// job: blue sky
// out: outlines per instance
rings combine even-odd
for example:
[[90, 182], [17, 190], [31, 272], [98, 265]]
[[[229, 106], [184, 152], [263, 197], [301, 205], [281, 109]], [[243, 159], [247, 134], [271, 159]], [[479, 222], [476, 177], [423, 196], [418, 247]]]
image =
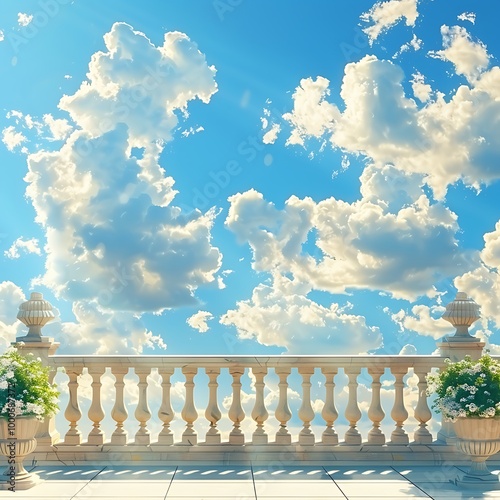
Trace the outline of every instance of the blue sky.
[[498, 354], [500, 311], [494, 299], [500, 286], [500, 231], [498, 205], [500, 97], [499, 43], [494, 24], [498, 8], [490, 2], [393, 0], [389, 2], [303, 2], [231, 0], [192, 2], [64, 0], [3, 1], [0, 6], [0, 94], [0, 162], [3, 167], [0, 202], [0, 325], [5, 345], [22, 330], [15, 318], [18, 305], [34, 290], [43, 292], [61, 314], [46, 331], [62, 343], [59, 353], [277, 354], [282, 353], [433, 353], [437, 339], [453, 330], [438, 317], [460, 288], [481, 304], [483, 317], [474, 330]]

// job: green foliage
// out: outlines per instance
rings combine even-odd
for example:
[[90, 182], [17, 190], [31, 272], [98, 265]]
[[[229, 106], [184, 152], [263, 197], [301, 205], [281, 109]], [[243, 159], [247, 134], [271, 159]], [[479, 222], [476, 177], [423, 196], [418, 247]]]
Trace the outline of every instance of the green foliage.
[[427, 380], [429, 384], [428, 395], [435, 393], [437, 397], [432, 406], [438, 413], [442, 413], [446, 421], [454, 421], [459, 417], [472, 417], [491, 418], [500, 415], [500, 363], [494, 360], [488, 353], [476, 361], [471, 360], [470, 356], [466, 356], [464, 360], [456, 362], [447, 361], [447, 367], [438, 373], [428, 375]]
[[11, 416], [35, 416], [41, 420], [45, 417], [54, 415], [58, 409], [58, 393], [55, 384], [49, 384], [49, 368], [42, 365], [41, 360], [35, 358], [31, 355], [23, 355], [14, 347], [10, 347], [0, 358], [0, 417], [7, 418]]

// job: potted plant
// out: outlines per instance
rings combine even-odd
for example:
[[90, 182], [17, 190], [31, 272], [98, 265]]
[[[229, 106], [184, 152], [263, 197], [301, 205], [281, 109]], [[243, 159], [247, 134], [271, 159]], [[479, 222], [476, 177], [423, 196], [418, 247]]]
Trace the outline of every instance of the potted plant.
[[7, 457], [8, 467], [4, 474], [8, 476], [8, 480], [1, 484], [0, 489], [27, 489], [37, 483], [37, 476], [26, 471], [23, 465], [24, 458], [36, 449], [36, 441], [35, 437], [39, 424], [44, 418], [53, 416], [58, 408], [58, 392], [53, 384], [49, 383], [49, 368], [43, 366], [40, 359], [35, 359], [32, 354], [26, 356], [20, 353], [17, 347], [9, 347], [4, 354], [0, 356], [0, 453]]
[[436, 398], [432, 405], [436, 412], [442, 414], [445, 421], [453, 422], [455, 433], [457, 437], [456, 444], [459, 450], [471, 457], [472, 463], [470, 470], [461, 478], [455, 482], [463, 486], [483, 484], [499, 488], [500, 484], [497, 476], [488, 471], [485, 462], [491, 456], [500, 451], [500, 363], [494, 360], [488, 353], [477, 360], [473, 360], [467, 355], [464, 360], [453, 362], [447, 359], [445, 368], [437, 373], [427, 375], [428, 387], [428, 395], [437, 394]]

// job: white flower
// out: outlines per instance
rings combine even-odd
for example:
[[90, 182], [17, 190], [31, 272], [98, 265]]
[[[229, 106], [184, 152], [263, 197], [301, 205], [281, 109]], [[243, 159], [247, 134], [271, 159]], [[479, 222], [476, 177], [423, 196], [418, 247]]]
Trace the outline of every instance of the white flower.
[[12, 371], [8, 371], [5, 375], [6, 378], [9, 379], [13, 378], [14, 376], [14, 372]]
[[8, 388], [8, 382], [6, 380], [2, 380], [1, 382], [0, 380], [0, 390], [4, 390]]
[[476, 412], [478, 409], [478, 407], [473, 403], [468, 404], [470, 405], [465, 405], [469, 407], [469, 411], [472, 413]]

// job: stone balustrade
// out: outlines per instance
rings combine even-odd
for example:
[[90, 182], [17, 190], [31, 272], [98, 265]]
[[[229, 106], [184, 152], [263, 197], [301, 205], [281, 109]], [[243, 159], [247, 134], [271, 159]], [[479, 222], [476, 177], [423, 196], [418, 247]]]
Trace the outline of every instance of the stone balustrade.
[[[288, 402], [289, 377], [293, 369], [301, 375], [301, 388], [293, 387], [301, 396], [301, 405], [296, 415], [303, 424], [296, 441], [301, 446], [328, 445], [360, 445], [363, 441], [370, 445], [397, 444], [409, 445], [409, 431], [404, 427], [410, 411], [418, 423], [418, 428], [410, 430], [414, 435], [414, 444], [429, 444], [434, 440], [426, 425], [432, 417], [427, 403], [425, 375], [432, 369], [442, 367], [445, 359], [439, 356], [235, 356], [228, 357], [212, 356], [70, 356], [54, 355], [49, 358], [50, 365], [56, 369], [63, 369], [68, 378], [69, 399], [64, 414], [69, 426], [59, 446], [83, 444], [101, 445], [106, 442], [119, 446], [152, 444], [147, 424], [151, 417], [148, 395], [148, 377], [155, 368], [161, 377], [162, 399], [157, 415], [164, 425], [155, 443], [165, 445], [184, 444], [189, 445], [222, 443], [218, 423], [222, 416], [218, 403], [218, 378], [222, 370], [226, 370], [232, 378], [232, 402], [226, 416], [232, 423], [228, 444], [235, 445], [292, 444], [293, 439], [287, 425], [292, 417]], [[108, 367], [115, 378], [114, 405], [110, 415], [117, 425], [109, 440], [105, 441], [100, 422], [105, 418], [100, 395], [101, 378]], [[88, 415], [93, 427], [86, 439], [79, 430], [78, 423], [82, 417], [78, 397], [78, 378], [86, 368], [92, 379], [92, 399]], [[265, 426], [269, 413], [264, 403], [265, 376], [272, 371], [279, 377], [279, 399], [273, 414], [280, 426], [275, 436], [268, 436]], [[373, 425], [365, 437], [360, 434], [357, 424], [361, 417], [358, 398], [358, 377], [364, 369], [372, 377], [370, 405], [367, 414]], [[385, 371], [394, 378], [394, 400], [390, 414], [394, 427], [390, 436], [384, 436], [379, 427], [384, 416], [380, 394], [380, 379]], [[324, 403], [319, 416], [324, 420], [325, 429], [319, 437], [311, 432], [311, 422], [316, 416], [311, 404], [311, 376], [316, 372], [321, 373], [323, 378], [321, 393]], [[241, 401], [241, 378], [248, 369], [255, 379], [255, 403], [251, 415], [245, 415]], [[180, 415], [174, 415], [171, 404], [171, 377], [175, 370], [181, 371], [184, 378], [184, 405]], [[128, 415], [124, 402], [124, 375], [130, 372], [137, 376], [138, 400], [134, 415]], [[207, 431], [205, 436], [198, 436], [192, 425], [200, 417], [194, 401], [194, 390], [209, 393], [205, 414]], [[418, 378], [418, 401], [414, 409], [404, 402], [404, 378], [411, 370]], [[342, 370], [348, 378], [348, 395], [346, 408], [337, 408], [334, 394], [335, 378]], [[343, 439], [337, 435], [334, 423], [342, 411], [350, 425]], [[123, 428], [126, 418], [136, 418], [138, 430], [130, 441]], [[181, 418], [185, 424], [185, 429], [181, 436], [174, 436], [169, 427], [175, 418]], [[255, 423], [255, 430], [247, 437], [241, 429], [241, 421], [250, 417]], [[194, 381], [196, 374], [204, 372], [208, 377], [208, 386], [200, 387]]]
[[[317, 460], [379, 460], [382, 452], [391, 460], [444, 460], [451, 455], [455, 462], [463, 460], [453, 447], [453, 430], [429, 409], [426, 376], [432, 369], [441, 369], [446, 358], [457, 359], [466, 353], [478, 358], [485, 344], [468, 334], [468, 327], [479, 317], [478, 305], [460, 292], [455, 301], [448, 305], [444, 318], [457, 328], [456, 335], [443, 338], [438, 355], [306, 355], [243, 356], [103, 355], [56, 355], [57, 343], [41, 334], [41, 328], [50, 318], [50, 305], [38, 294], [22, 306], [19, 319], [30, 328], [22, 348], [38, 354], [51, 369], [51, 377], [67, 378], [67, 392], [63, 411], [66, 427], [61, 424], [61, 418], [46, 420], [39, 431], [36, 455], [45, 460], [86, 461], [126, 460], [173, 461], [193, 460], [214, 462], [240, 460], [294, 462], [313, 462]], [[90, 404], [84, 416], [81, 408], [82, 374], [90, 379]], [[113, 391], [102, 401], [102, 377], [113, 377]], [[150, 399], [153, 374], [161, 390], [161, 401]], [[132, 412], [125, 388], [130, 383], [134, 384], [135, 404]], [[182, 408], [173, 409], [172, 390], [174, 377], [176, 381], [176, 397], [182, 399]], [[102, 426], [105, 418], [112, 419], [114, 429], [106, 436]], [[162, 424], [159, 432], [152, 433], [150, 427], [153, 420]], [[272, 389], [274, 398], [271, 405], [265, 398]], [[412, 392], [408, 387], [408, 376], [412, 377]], [[222, 397], [226, 402], [224, 409], [219, 407]], [[37, 306], [42, 317], [37, 319]], [[295, 396], [291, 405], [290, 394]]]

